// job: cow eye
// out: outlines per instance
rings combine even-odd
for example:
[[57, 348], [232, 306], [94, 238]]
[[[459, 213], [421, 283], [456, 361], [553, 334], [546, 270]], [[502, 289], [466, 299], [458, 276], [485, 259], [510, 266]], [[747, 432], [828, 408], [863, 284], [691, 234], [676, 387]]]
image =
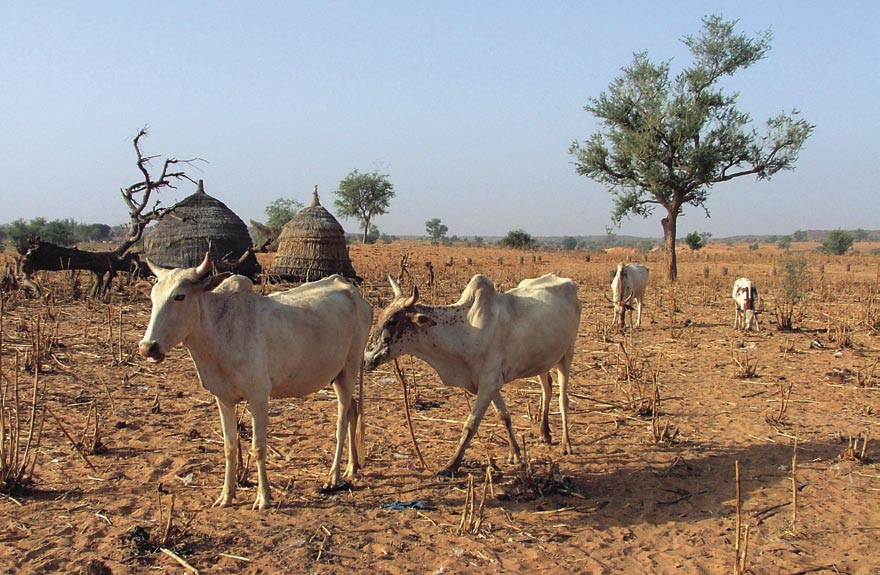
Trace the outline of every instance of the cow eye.
[[175, 300], [173, 301], [181, 301], [185, 300], [185, 294], [176, 294], [173, 299]]

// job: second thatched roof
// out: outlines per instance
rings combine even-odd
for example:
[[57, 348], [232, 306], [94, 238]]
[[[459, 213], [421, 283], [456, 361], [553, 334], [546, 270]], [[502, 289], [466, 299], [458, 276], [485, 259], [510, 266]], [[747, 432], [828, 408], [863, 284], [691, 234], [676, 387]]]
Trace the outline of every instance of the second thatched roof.
[[279, 237], [278, 250], [273, 264], [268, 273], [270, 278], [294, 282], [314, 281], [333, 274], [339, 274], [352, 279], [358, 279], [350, 260], [344, 230], [337, 220], [319, 202], [317, 186], [315, 186], [311, 204], [298, 212], [283, 228]]

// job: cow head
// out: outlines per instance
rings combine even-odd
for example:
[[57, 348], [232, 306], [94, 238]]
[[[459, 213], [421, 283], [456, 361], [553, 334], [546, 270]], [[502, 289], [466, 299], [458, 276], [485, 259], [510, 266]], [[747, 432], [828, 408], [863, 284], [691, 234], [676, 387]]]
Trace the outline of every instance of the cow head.
[[389, 281], [394, 292], [394, 300], [381, 312], [376, 326], [371, 335], [366, 348], [364, 362], [365, 368], [371, 370], [403, 354], [407, 342], [415, 341], [423, 330], [435, 325], [435, 321], [420, 311], [416, 306], [419, 295], [418, 288], [413, 286], [410, 296], [405, 296], [397, 283], [389, 276]]
[[193, 327], [199, 324], [200, 314], [198, 300], [200, 295], [217, 287], [229, 274], [209, 275], [212, 269], [212, 261], [209, 252], [200, 265], [194, 268], [165, 269], [146, 259], [147, 265], [158, 280], [151, 290], [152, 311], [147, 329], [138, 347], [139, 353], [148, 360], [157, 363], [163, 361], [168, 350], [185, 340]]

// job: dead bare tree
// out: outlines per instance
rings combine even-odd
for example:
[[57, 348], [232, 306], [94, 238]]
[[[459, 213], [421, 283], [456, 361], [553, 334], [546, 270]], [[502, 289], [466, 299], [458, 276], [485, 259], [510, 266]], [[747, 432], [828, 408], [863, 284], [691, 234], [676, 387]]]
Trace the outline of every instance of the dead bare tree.
[[130, 221], [127, 236], [115, 250], [107, 252], [94, 252], [69, 248], [41, 241], [39, 237], [30, 238], [27, 245], [18, 248], [22, 255], [21, 268], [25, 284], [41, 295], [39, 287], [32, 279], [31, 273], [41, 270], [53, 271], [79, 269], [93, 272], [95, 280], [90, 296], [96, 297], [105, 295], [118, 271], [131, 272], [138, 270], [140, 262], [137, 254], [128, 252], [141, 238], [145, 229], [150, 222], [157, 221], [173, 213], [175, 206], [162, 207], [160, 201], [154, 197], [154, 193], [166, 188], [176, 189], [176, 183], [185, 180], [196, 183], [185, 171], [176, 169], [181, 164], [191, 165], [204, 159], [199, 158], [179, 159], [171, 157], [164, 160], [159, 174], [155, 178], [150, 172], [151, 162], [160, 156], [144, 155], [141, 142], [148, 134], [148, 127], [141, 128], [133, 139], [133, 145], [137, 158], [136, 165], [143, 179], [119, 191], [129, 210]]

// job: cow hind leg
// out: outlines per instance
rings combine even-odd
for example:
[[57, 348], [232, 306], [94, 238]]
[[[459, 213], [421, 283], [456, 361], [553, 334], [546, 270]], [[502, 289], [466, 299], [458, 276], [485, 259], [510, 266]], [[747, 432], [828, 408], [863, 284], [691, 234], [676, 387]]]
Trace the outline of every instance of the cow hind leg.
[[557, 372], [559, 388], [559, 407], [561, 415], [562, 425], [562, 434], [561, 447], [563, 455], [568, 455], [573, 453], [569, 434], [568, 415], [568, 406], [569, 402], [568, 393], [568, 387], [570, 379], [570, 370], [574, 352], [572, 347], [557, 368]]
[[521, 453], [520, 448], [516, 440], [509, 411], [500, 393], [496, 393], [492, 401], [505, 428], [508, 434], [508, 444], [509, 448], [507, 460], [508, 464], [518, 464], [521, 460]]
[[214, 502], [213, 506], [227, 507], [233, 502], [236, 488], [238, 435], [235, 403], [226, 403], [216, 397], [223, 433], [224, 445], [225, 471], [223, 487], [219, 496]]
[[543, 443], [550, 444], [552, 439], [549, 424], [549, 416], [550, 400], [552, 392], [552, 383], [549, 372], [538, 375], [541, 388], [541, 397], [540, 428]]
[[252, 452], [256, 462], [258, 477], [257, 496], [252, 508], [262, 510], [268, 508], [271, 503], [271, 494], [268, 481], [266, 468], [267, 440], [268, 398], [249, 402], [249, 408], [251, 412], [253, 425]]
[[440, 476], [451, 476], [457, 473], [466, 450], [476, 432], [489, 404], [494, 398], [502, 384], [493, 385], [486, 383], [482, 383], [478, 385], [478, 392], [471, 411], [466, 420], [463, 426], [462, 435], [458, 446], [454, 454], [446, 465], [436, 473]]

